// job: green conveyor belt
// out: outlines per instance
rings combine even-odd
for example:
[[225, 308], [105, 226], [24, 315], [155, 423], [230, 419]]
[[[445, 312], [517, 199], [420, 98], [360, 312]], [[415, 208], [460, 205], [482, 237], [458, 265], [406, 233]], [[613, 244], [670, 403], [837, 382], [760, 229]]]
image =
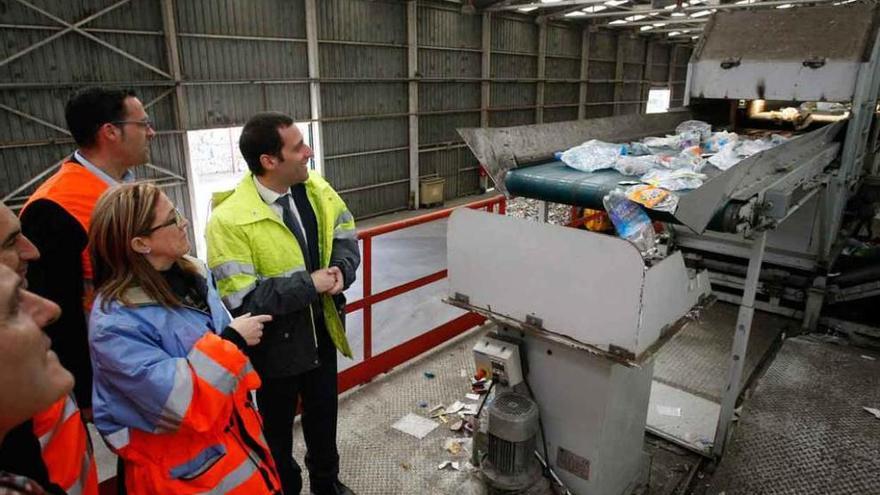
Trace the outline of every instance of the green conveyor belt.
[[[589, 173], [576, 170], [558, 161], [544, 163], [510, 170], [506, 175], [505, 184], [510, 195], [524, 197], [594, 209], [604, 209], [602, 200], [606, 194], [619, 185], [620, 181], [638, 181], [638, 177], [625, 176], [614, 170], [607, 169]], [[720, 208], [709, 225], [709, 229], [724, 231], [723, 218], [724, 208]], [[680, 224], [672, 215], [662, 212], [647, 210], [653, 219]], [[677, 191], [676, 194], [683, 198], [689, 191]]]
[[627, 177], [614, 170], [609, 169], [588, 173], [571, 168], [559, 161], [547, 163], [510, 170], [506, 175], [505, 184], [511, 195], [539, 199], [559, 203], [598, 209], [602, 209], [602, 198], [622, 181], [638, 181], [638, 177]]

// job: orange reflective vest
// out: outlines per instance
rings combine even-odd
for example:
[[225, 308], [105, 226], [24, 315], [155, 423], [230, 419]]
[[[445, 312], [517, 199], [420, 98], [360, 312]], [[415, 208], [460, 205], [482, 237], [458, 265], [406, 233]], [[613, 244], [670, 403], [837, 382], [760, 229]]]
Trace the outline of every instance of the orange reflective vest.
[[[34, 432], [41, 442], [42, 454], [51, 481], [59, 485], [70, 494], [98, 494], [97, 476], [91, 443], [75, 401], [72, 397], [64, 397], [48, 409], [33, 416]], [[47, 180], [30, 196], [22, 210], [38, 199], [49, 199], [61, 206], [77, 220], [87, 233], [92, 211], [99, 197], [110, 186], [79, 163], [68, 161], [61, 165], [60, 170]], [[93, 298], [92, 281], [92, 268], [87, 248], [81, 255], [84, 280], [84, 308], [87, 315]]]
[[166, 308], [135, 286], [123, 295], [128, 304], [115, 300], [106, 303], [98, 296], [90, 318], [89, 342], [94, 364], [94, 423], [109, 446], [124, 460], [126, 489], [129, 495], [192, 494], [268, 495], [280, 492], [280, 485], [272, 458], [262, 433], [262, 420], [248, 397], [261, 383], [248, 358], [235, 344], [217, 335], [213, 330], [225, 328], [231, 321], [203, 264], [193, 261], [208, 280], [208, 312], [188, 307]]
[[[91, 214], [100, 196], [109, 186], [106, 182], [92, 173], [84, 166], [71, 160], [62, 164], [59, 170], [41, 185], [29, 198], [23, 207], [22, 212], [33, 202], [40, 199], [48, 199], [59, 205], [78, 221], [86, 233], [88, 233]], [[93, 272], [88, 249], [84, 249], [81, 255], [84, 287], [84, 296], [83, 305], [85, 313], [89, 313], [94, 296], [94, 292], [92, 284]]]
[[43, 459], [46, 465], [50, 481], [63, 489], [70, 495], [98, 495], [98, 480], [91, 442], [81, 418], [79, 410], [73, 397], [69, 394], [33, 418], [33, 428], [41, 446]]

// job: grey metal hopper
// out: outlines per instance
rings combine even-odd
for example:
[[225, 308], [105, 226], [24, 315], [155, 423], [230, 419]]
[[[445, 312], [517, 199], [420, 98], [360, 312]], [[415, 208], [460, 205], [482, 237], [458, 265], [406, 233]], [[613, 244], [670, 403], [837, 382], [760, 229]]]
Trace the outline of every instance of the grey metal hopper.
[[798, 8], [796, 12], [776, 9], [718, 12], [707, 23], [702, 38], [694, 50], [689, 66], [687, 98], [740, 99], [757, 99], [795, 101], [830, 101], [845, 102], [853, 100], [860, 66], [869, 59], [875, 41], [878, 10], [876, 5], [855, 4], [846, 6], [829, 6]]

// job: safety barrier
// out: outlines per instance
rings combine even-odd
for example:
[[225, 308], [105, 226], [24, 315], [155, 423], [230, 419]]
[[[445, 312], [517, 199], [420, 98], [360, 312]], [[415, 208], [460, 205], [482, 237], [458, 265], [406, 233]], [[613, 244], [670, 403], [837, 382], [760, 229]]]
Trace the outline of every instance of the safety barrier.
[[[372, 239], [378, 236], [450, 217], [455, 208], [450, 208], [411, 218], [359, 231], [358, 236], [362, 242], [363, 290], [363, 298], [348, 304], [345, 313], [363, 311], [363, 360], [338, 374], [338, 387], [340, 393], [358, 385], [366, 383], [376, 377], [461, 333], [484, 322], [484, 318], [473, 313], [468, 313], [438, 326], [414, 338], [373, 356], [372, 341], [372, 309], [374, 305], [392, 298], [446, 278], [447, 274], [446, 269], [422, 277], [375, 294], [372, 291]], [[461, 206], [473, 209], [484, 209], [490, 212], [496, 211], [502, 215], [506, 213], [506, 198], [500, 195]]]

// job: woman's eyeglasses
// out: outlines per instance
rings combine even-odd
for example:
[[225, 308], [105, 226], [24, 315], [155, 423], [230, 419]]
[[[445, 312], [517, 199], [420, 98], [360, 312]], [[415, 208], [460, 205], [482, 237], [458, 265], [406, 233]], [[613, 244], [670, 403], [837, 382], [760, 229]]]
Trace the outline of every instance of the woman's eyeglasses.
[[185, 222], [185, 218], [181, 214], [177, 208], [173, 209], [174, 216], [170, 219], [157, 226], [151, 228], [144, 233], [147, 235], [151, 234], [157, 230], [170, 226], [174, 225], [180, 228], [184, 226]]

